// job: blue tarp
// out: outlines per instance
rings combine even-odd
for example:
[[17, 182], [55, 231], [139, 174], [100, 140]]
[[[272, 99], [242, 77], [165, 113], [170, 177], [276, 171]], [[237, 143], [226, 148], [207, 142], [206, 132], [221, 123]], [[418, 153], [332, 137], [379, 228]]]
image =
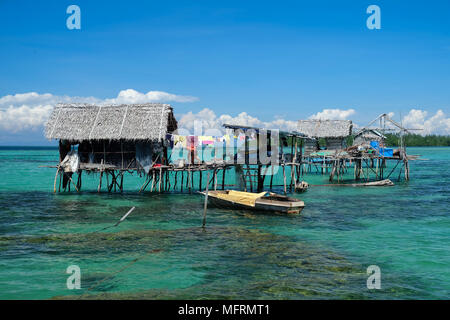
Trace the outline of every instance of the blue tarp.
[[381, 156], [388, 157], [393, 157], [393, 149], [391, 148], [380, 148], [379, 143], [378, 141], [371, 141], [370, 143], [371, 147], [377, 151]]

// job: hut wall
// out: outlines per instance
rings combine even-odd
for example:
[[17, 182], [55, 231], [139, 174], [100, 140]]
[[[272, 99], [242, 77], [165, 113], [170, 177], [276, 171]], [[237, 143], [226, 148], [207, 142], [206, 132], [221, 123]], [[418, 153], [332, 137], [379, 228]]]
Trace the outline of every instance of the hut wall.
[[131, 168], [135, 168], [137, 164], [133, 163], [136, 157], [137, 145], [146, 145], [145, 142], [121, 140], [95, 140], [91, 141], [87, 140], [80, 143], [78, 147], [78, 152], [81, 163], [99, 164], [103, 163], [108, 165], [112, 165], [119, 169]]
[[344, 149], [346, 146], [345, 138], [326, 138], [326, 145], [328, 150], [337, 150]]
[[305, 139], [305, 145], [304, 143], [305, 148], [304, 152], [304, 156], [308, 156], [312, 153], [318, 150], [318, 144], [316, 140], [309, 139]]

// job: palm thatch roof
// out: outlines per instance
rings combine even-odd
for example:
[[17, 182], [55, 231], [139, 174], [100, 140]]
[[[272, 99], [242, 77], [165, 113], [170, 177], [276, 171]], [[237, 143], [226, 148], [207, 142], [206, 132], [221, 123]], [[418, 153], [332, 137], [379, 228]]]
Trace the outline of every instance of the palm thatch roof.
[[298, 120], [298, 131], [303, 133], [310, 137], [317, 138], [338, 138], [350, 136], [352, 133], [352, 120]]
[[169, 104], [153, 103], [146, 104], [112, 105], [68, 104], [58, 104], [54, 109], [45, 127], [45, 135], [47, 139], [57, 139], [82, 141], [87, 140], [160, 140], [165, 138], [166, 133], [171, 132], [177, 129], [177, 123], [174, 117], [172, 108]]

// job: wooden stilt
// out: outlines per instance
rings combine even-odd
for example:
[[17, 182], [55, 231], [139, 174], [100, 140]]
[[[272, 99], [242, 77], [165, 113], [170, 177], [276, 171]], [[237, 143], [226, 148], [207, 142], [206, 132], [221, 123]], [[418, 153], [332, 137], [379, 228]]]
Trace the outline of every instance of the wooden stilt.
[[270, 186], [270, 190], [272, 190], [273, 185], [274, 171], [274, 167], [275, 166], [271, 165], [271, 171]]
[[181, 192], [183, 192], [184, 177], [184, 171], [181, 171], [181, 177], [182, 175], [181, 182]]
[[409, 179], [409, 164], [407, 159], [405, 159], [404, 162], [404, 166], [405, 174], [404, 172], [405, 180], [408, 181]]
[[102, 179], [103, 173], [103, 169], [101, 169], [100, 174], [98, 189], [98, 193], [99, 192], [101, 191]]
[[156, 182], [155, 179], [156, 181], [156, 176], [155, 169], [152, 169], [152, 182], [151, 191], [149, 192], [153, 192]]
[[58, 192], [62, 191], [61, 190], [62, 179], [62, 175], [60, 171], [59, 176], [59, 185]]
[[78, 190], [81, 190], [82, 180], [82, 171], [80, 170], [79, 172], [78, 170], [77, 186]]
[[175, 171], [174, 182], [173, 190], [176, 191], [176, 188], [178, 181], [177, 179], [178, 171]]
[[110, 191], [109, 188], [109, 177], [108, 170], [105, 170], [106, 181], [106, 185], [109, 192]]
[[171, 177], [174, 176], [174, 172], [172, 171], [168, 171], [168, 187], [167, 191], [171, 191], [170, 190], [172, 186], [172, 181]]
[[148, 174], [145, 176], [146, 178], [144, 182], [139, 190], [138, 194], [139, 193], [141, 193], [139, 192], [144, 191], [147, 186], [150, 182], [151, 179], [149, 174]]
[[214, 190], [217, 190], [217, 175], [218, 171], [216, 168], [214, 171]]
[[167, 173], [169, 173], [166, 169], [165, 172], [165, 187], [164, 191], [167, 191], [169, 180], [169, 174]]
[[194, 188], [193, 173], [193, 171], [191, 171], [190, 174], [190, 192], [191, 194]]
[[222, 190], [226, 189], [225, 188], [225, 181], [226, 169], [224, 166], [222, 172], [223, 172], [222, 177]]
[[[205, 193], [204, 207], [203, 220], [202, 227], [205, 228], [206, 224], [207, 206], [208, 197], [209, 189], [209, 183], [208, 184], [207, 182]], [[209, 171], [208, 170], [207, 178], [208, 183], [209, 181]]]
[[56, 193], [56, 183], [60, 168], [60, 166], [58, 163], [57, 169], [54, 180], [54, 193]]
[[188, 175], [187, 178], [187, 186], [186, 186], [188, 189], [189, 193], [191, 193], [191, 170], [189, 167], [187, 174]]
[[159, 170], [159, 181], [158, 188], [158, 192], [161, 192], [162, 174], [162, 167], [160, 167]]
[[329, 179], [330, 183], [331, 182], [333, 181], [336, 170], [336, 165], [337, 167], [336, 161], [333, 161], [333, 165], [332, 169]]
[[[72, 183], [78, 193], [79, 191], [73, 180], [68, 174], [63, 171], [63, 172], [67, 177], [71, 183]], [[69, 188], [69, 192], [70, 190], [70, 184], [68, 184]]]

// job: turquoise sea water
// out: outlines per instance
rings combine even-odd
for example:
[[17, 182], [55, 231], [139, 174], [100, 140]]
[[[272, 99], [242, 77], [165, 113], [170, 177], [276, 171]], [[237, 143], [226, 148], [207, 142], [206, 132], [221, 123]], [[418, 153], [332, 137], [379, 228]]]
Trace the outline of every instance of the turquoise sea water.
[[[208, 299], [217, 298], [260, 299], [450, 299], [450, 218], [449, 214], [450, 148], [409, 148], [409, 154], [421, 154], [425, 161], [411, 161], [411, 181], [397, 183], [392, 187], [312, 187], [305, 194], [292, 194], [305, 201], [306, 206], [301, 215], [291, 216], [208, 208], [207, 228], [202, 230], [203, 199], [200, 195], [136, 193], [144, 180], [136, 176], [125, 176], [125, 193], [95, 193], [99, 176], [84, 177], [82, 192], [52, 194], [55, 170], [38, 166], [55, 164], [58, 158], [57, 149], [27, 148], [0, 148], [0, 299], [94, 298]], [[367, 277], [366, 269], [370, 265], [378, 265], [381, 270], [381, 290], [369, 290], [366, 285]], [[69, 290], [66, 286], [68, 265], [78, 265], [81, 270], [81, 290]], [[98, 232], [102, 228], [113, 225], [133, 205], [137, 209], [119, 226]], [[327, 176], [309, 174], [304, 179], [311, 184], [327, 184]]]

